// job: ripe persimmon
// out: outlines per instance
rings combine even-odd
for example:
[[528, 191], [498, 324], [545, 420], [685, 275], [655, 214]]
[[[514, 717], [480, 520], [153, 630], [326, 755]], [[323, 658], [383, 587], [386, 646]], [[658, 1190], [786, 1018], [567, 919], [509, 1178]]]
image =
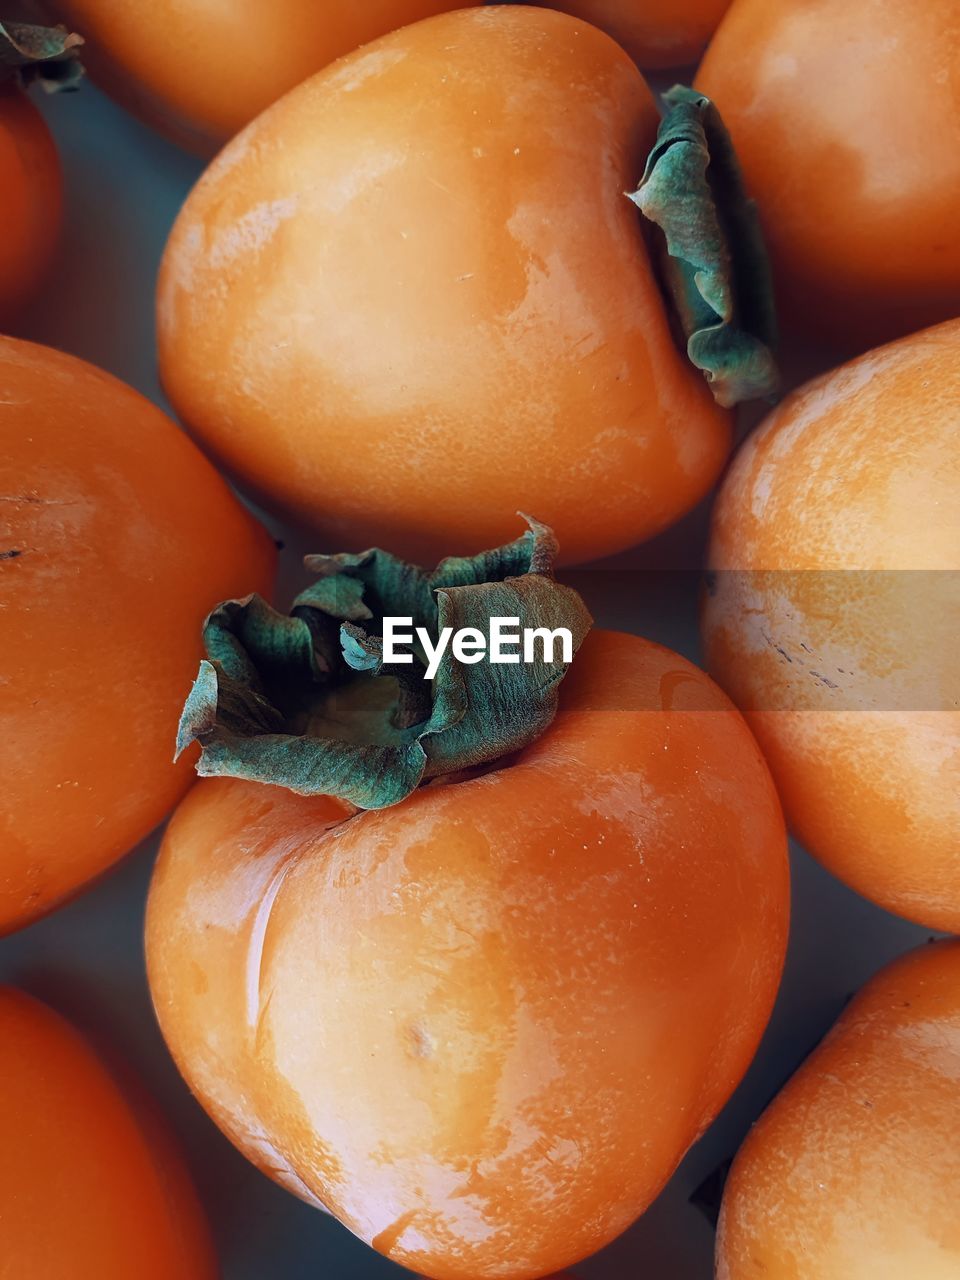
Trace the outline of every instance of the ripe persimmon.
[[[41, 0], [41, 7], [50, 16], [75, 26], [86, 38], [84, 60], [93, 78], [130, 110], [183, 145], [202, 152], [215, 150], [285, 93], [338, 58], [387, 33], [442, 12], [469, 7], [469, 0], [367, 0], [351, 5], [302, 0], [193, 0], [188, 7], [166, 0], [158, 5], [129, 4], [124, 0]], [[701, 52], [731, 0], [565, 0], [551, 6], [592, 23], [612, 35], [643, 68], [674, 67], [692, 62]]]
[[25, 82], [34, 77], [46, 78], [49, 83], [69, 72], [79, 40], [68, 33], [0, 21], [0, 225], [0, 323], [5, 324], [38, 287], [49, 266], [58, 239], [62, 215], [62, 177], [57, 149], [43, 118], [24, 91]]
[[707, 53], [695, 83], [716, 102], [729, 128], [752, 195], [757, 200], [774, 263], [781, 312], [788, 322], [856, 351], [960, 314], [960, 241], [952, 231], [960, 221], [960, 115], [949, 106], [960, 96], [960, 13], [955, 0], [843, 0], [734, 0]]
[[[210, 616], [206, 662], [184, 714], [184, 727], [203, 744], [205, 778], [183, 801], [168, 827], [150, 891], [145, 935], [152, 995], [166, 1041], [193, 1091], [231, 1140], [263, 1171], [309, 1202], [323, 1204], [376, 1250], [432, 1280], [477, 1280], [509, 1274], [519, 1280], [551, 1274], [602, 1247], [642, 1213], [742, 1078], [765, 1026], [778, 984], [787, 933], [788, 878], [783, 821], [768, 770], [743, 720], [710, 679], [676, 654], [631, 635], [588, 633], [555, 702], [559, 667], [527, 668], [448, 663], [438, 676], [428, 720], [397, 735], [397, 714], [378, 719], [391, 695], [386, 665], [371, 677], [377, 615], [421, 588], [378, 553], [313, 561], [320, 578], [286, 618], [253, 601], [227, 603]], [[441, 621], [511, 610], [583, 625], [574, 601], [547, 581], [541, 530], [523, 570], [524, 540], [474, 561], [447, 561], [429, 581]], [[357, 683], [327, 683], [337, 618], [369, 618], [370, 634], [347, 622], [341, 636]], [[432, 777], [397, 803], [392, 776], [417, 746], [427, 754], [408, 781]], [[539, 713], [526, 743], [510, 716], [524, 702]], [[364, 771], [373, 809], [347, 802]], [[398, 710], [420, 695], [410, 683], [400, 688]]]
[[588, 21], [616, 39], [642, 69], [676, 68], [693, 63], [701, 54], [732, 0], [551, 0], [550, 6]]
[[814, 381], [789, 396], [746, 442], [724, 481], [714, 513], [709, 561], [714, 574], [703, 611], [708, 668], [748, 717], [777, 782], [789, 823], [806, 848], [852, 888], [886, 908], [932, 928], [960, 931], [960, 683], [956, 660], [957, 619], [960, 614], [960, 321], [953, 321], [877, 349]]
[[[622, 49], [597, 29], [563, 14], [520, 5], [454, 11], [394, 33], [346, 58], [285, 96], [223, 150], [191, 193], [171, 233], [161, 269], [158, 314], [161, 370], [165, 387], [183, 421], [241, 482], [294, 518], [352, 545], [384, 544], [423, 561], [452, 548], [470, 554], [510, 536], [517, 508], [534, 511], [556, 529], [566, 559], [583, 560], [630, 546], [679, 518], [710, 489], [732, 441], [729, 413], [715, 402], [695, 362], [736, 313], [729, 280], [718, 283], [721, 312], [682, 349], [640, 213], [628, 197], [648, 169], [637, 199], [652, 222], [670, 212], [670, 164], [691, 153], [714, 230], [713, 187], [703, 179], [712, 129], [721, 128], [701, 101], [676, 103], [675, 112], [704, 115], [706, 140], [676, 139], [655, 151], [659, 112], [645, 81]], [[724, 344], [722, 370], [709, 370], [715, 393], [726, 405], [745, 392], [724, 383], [732, 361]], [[697, 259], [690, 280], [714, 275]], [[726, 155], [710, 151], [716, 170]]]
[[950, 941], [924, 946], [895, 961], [869, 982], [756, 1124], [735, 1160], [725, 1189], [717, 1242], [717, 1280], [907, 1280], [951, 1280], [960, 1273], [960, 1095], [960, 942]]
[[29, 297], [40, 283], [52, 257], [61, 225], [62, 187], [59, 159], [54, 142], [41, 115], [22, 90], [14, 85], [2, 85], [0, 89], [0, 206], [0, 320], [6, 322]]
[[132, 1274], [147, 1280], [216, 1280], [218, 1268], [200, 1206], [180, 1156], [158, 1118], [130, 1105], [110, 1074], [80, 1034], [58, 1014], [35, 999], [9, 987], [0, 987], [0, 1130], [3, 1134], [3, 1157], [0, 1161], [0, 1273], [32, 1280], [69, 1276], [71, 1280], [128, 1280]]
[[190, 770], [172, 762], [177, 713], [200, 653], [199, 630], [212, 594], [269, 588], [275, 552], [271, 542], [192, 443], [161, 411], [114, 378], [76, 358], [4, 337], [0, 341], [0, 702], [2, 706], [0, 820], [0, 932], [24, 925], [55, 906], [105, 869], [150, 831], [190, 784]]
[[119, 0], [43, 0], [46, 13], [81, 30], [86, 42], [84, 61], [93, 79], [136, 115], [188, 148], [208, 153], [216, 150], [258, 114], [307, 77], [361, 45], [406, 24], [458, 7], [458, 0], [362, 0], [358, 3], [331, 3], [319, 0], [195, 0], [186, 5], [170, 0], [145, 5]]

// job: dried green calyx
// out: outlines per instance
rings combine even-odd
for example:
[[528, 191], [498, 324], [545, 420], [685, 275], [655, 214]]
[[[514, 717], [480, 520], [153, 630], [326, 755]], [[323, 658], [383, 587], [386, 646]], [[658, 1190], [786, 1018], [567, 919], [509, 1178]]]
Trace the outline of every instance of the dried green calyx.
[[84, 73], [78, 55], [83, 42], [82, 38], [63, 27], [49, 27], [26, 23], [6, 21], [0, 23], [0, 82], [15, 78], [26, 85], [35, 83], [48, 92], [61, 92], [76, 88]]
[[771, 272], [754, 202], [747, 195], [730, 136], [711, 100], [692, 89], [677, 85], [665, 95], [667, 109], [638, 190], [630, 196], [644, 216], [662, 232], [661, 273], [673, 301], [691, 362], [703, 372], [717, 401], [725, 407], [776, 394], [780, 380], [774, 353], [777, 341]]
[[[532, 644], [533, 662], [459, 661], [449, 639], [431, 679], [425, 678], [429, 654], [446, 627], [455, 633], [471, 627], [487, 637], [492, 618], [518, 619], [510, 631], [568, 629], [575, 652], [592, 621], [578, 594], [553, 580], [556, 543], [547, 528], [531, 521], [529, 531], [509, 545], [469, 558], [449, 558], [430, 574], [377, 549], [358, 554], [307, 557], [306, 564], [318, 579], [297, 598], [289, 614], [278, 613], [257, 595], [219, 605], [204, 623], [206, 657], [183, 711], [178, 735], [177, 754], [196, 740], [202, 746], [197, 770], [203, 776], [231, 776], [281, 785], [301, 794], [334, 794], [362, 808], [382, 808], [403, 801], [422, 781], [487, 764], [532, 742], [547, 728], [556, 713], [559, 683], [568, 668], [560, 645]], [[422, 627], [430, 642], [405, 646], [413, 661], [400, 662], [398, 652], [384, 654], [384, 618], [411, 618], [407, 633]]]

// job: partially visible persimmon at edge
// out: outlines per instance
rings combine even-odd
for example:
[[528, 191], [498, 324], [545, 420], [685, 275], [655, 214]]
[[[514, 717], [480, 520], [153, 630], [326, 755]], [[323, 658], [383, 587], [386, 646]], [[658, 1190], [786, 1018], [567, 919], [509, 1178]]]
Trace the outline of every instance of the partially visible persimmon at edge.
[[215, 159], [186, 201], [166, 247], [158, 287], [161, 378], [177, 412], [204, 447], [266, 504], [315, 529], [322, 545], [383, 546], [418, 563], [431, 564], [448, 553], [470, 554], [513, 538], [519, 508], [553, 527], [565, 562], [583, 561], [629, 547], [676, 521], [702, 498], [719, 475], [731, 445], [731, 420], [676, 342], [637, 209], [624, 194], [636, 187], [660, 119], [653, 95], [627, 55], [597, 28], [551, 10], [509, 5], [451, 12], [387, 36], [307, 81], [260, 117]]
[[843, 0], [734, 0], [707, 52], [695, 84], [714, 99], [730, 131], [750, 191], [757, 202], [775, 269], [780, 314], [784, 325], [855, 352], [960, 314], [960, 115], [954, 107], [960, 96], [960, 11], [955, 0]]
[[156, 826], [192, 782], [192, 759], [172, 763], [178, 714], [201, 657], [201, 624], [212, 602], [254, 590], [269, 593], [275, 556], [272, 542], [184, 433], [155, 406], [116, 379], [83, 361], [31, 343], [0, 337], [0, 640], [3, 722], [0, 738], [0, 851], [0, 933], [16, 928], [49, 911], [107, 868]]
[[826, 1038], [791, 1079], [751, 1131], [734, 1162], [724, 1193], [717, 1240], [717, 1280], [954, 1280], [960, 1273], [960, 1040], [960, 941], [924, 945], [897, 960], [874, 977], [846, 1008]]
[[708, 562], [717, 575], [704, 601], [704, 642], [709, 669], [747, 716], [774, 775], [792, 832], [825, 867], [871, 901], [930, 928], [960, 932], [960, 675], [956, 660], [957, 621], [960, 611], [960, 325], [960, 319], [874, 350], [796, 390], [748, 437], [725, 479], [714, 510]]
[[704, 639], [709, 669], [748, 717], [777, 783], [789, 824], [805, 848], [848, 885], [887, 909], [932, 928], [960, 932], [960, 674], [956, 658], [960, 603], [960, 319], [892, 343], [816, 379], [789, 396], [746, 441], [724, 480], [714, 511], [708, 562], [716, 577], [704, 601]]
[[92, 78], [134, 114], [189, 149], [210, 155], [258, 114], [305, 79], [344, 54], [396, 28], [457, 7], [458, 0], [360, 0], [356, 3], [310, 0], [191, 0], [187, 6], [175, 0], [154, 0], [149, 4], [130, 3], [126, 0], [43, 0], [50, 16], [81, 32], [85, 38], [84, 61]]
[[[436, 14], [468, 6], [469, 0], [370, 0], [349, 4], [318, 0], [193, 0], [187, 5], [171, 0], [136, 5], [125, 0], [42, 0], [48, 19], [60, 21], [85, 35], [84, 62], [94, 80], [140, 118], [194, 151], [212, 153], [282, 95], [338, 58], [387, 33]], [[641, 67], [678, 66], [692, 62], [702, 51], [730, 0], [566, 0], [553, 6], [599, 26], [620, 42]]]
[[62, 220], [62, 177], [57, 149], [42, 116], [23, 90], [13, 83], [0, 84], [0, 324], [6, 326], [41, 284], [53, 258]]
[[611, 35], [630, 55], [640, 68], [647, 70], [678, 68], [690, 65], [698, 59], [730, 5], [731, 0], [553, 0], [549, 6], [587, 21]]
[[151, 993], [166, 1042], [193, 1092], [231, 1140], [257, 1167], [308, 1202], [321, 1203], [375, 1249], [432, 1280], [502, 1277], [505, 1255], [515, 1264], [514, 1280], [532, 1280], [579, 1262], [621, 1233], [643, 1212], [740, 1081], [756, 1050], [778, 987], [787, 935], [789, 885], [783, 817], [766, 765], [742, 718], [708, 677], [675, 653], [634, 636], [592, 631], [562, 685], [558, 717], [535, 743], [479, 778], [424, 787], [393, 808], [357, 813], [341, 801], [235, 779], [203, 779], [186, 797], [168, 826], [150, 892], [145, 933]]
[[3, 1136], [0, 1163], [0, 1272], [18, 1280], [131, 1280], [217, 1280], [219, 1271], [200, 1205], [174, 1141], [157, 1116], [146, 1122], [129, 1102], [83, 1037], [58, 1014], [30, 996], [8, 987], [0, 987], [0, 1132]]

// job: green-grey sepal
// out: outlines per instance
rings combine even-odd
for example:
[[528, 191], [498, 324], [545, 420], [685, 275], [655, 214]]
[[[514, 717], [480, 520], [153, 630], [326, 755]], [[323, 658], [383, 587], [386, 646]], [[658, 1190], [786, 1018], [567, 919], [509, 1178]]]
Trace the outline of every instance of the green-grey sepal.
[[296, 599], [289, 615], [278, 613], [257, 595], [219, 605], [204, 626], [205, 660], [185, 705], [179, 726], [177, 755], [196, 740], [202, 748], [196, 770], [203, 776], [232, 776], [281, 785], [302, 795], [333, 794], [361, 808], [382, 808], [402, 801], [425, 780], [488, 764], [531, 743], [549, 726], [557, 710], [559, 684], [568, 668], [558, 645], [549, 661], [544, 645], [536, 645], [534, 662], [465, 664], [455, 659], [448, 644], [433, 681], [426, 680], [423, 652], [408, 664], [384, 661], [380, 627], [384, 616], [410, 617], [435, 640], [442, 627], [487, 629], [492, 617], [518, 618], [520, 628], [568, 629], [576, 652], [592, 621], [579, 595], [553, 579], [556, 544], [549, 529], [529, 520], [530, 529], [513, 543], [470, 558], [449, 558], [430, 574], [377, 549], [354, 555], [308, 556], [305, 564], [318, 578]]
[[691, 362], [703, 372], [717, 401], [725, 407], [776, 394], [780, 383], [776, 359], [777, 331], [771, 271], [754, 202], [748, 197], [731, 139], [714, 104], [703, 93], [678, 85], [665, 94], [667, 109], [638, 190], [630, 196], [644, 216], [662, 232], [661, 268], [667, 288], [672, 296]]
[[0, 81], [15, 77], [25, 84], [36, 83], [47, 92], [63, 92], [77, 88], [84, 73], [78, 54], [83, 42], [82, 37], [61, 26], [53, 27], [17, 22], [0, 22]]

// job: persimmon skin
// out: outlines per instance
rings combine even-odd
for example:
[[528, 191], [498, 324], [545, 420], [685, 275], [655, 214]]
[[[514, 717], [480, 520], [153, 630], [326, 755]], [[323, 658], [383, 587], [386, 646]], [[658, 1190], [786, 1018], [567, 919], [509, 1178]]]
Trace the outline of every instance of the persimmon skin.
[[3, 1159], [0, 1163], [0, 1269], [5, 1275], [41, 1278], [69, 1276], [71, 1280], [126, 1280], [134, 1273], [146, 1280], [216, 1280], [218, 1269], [206, 1225], [186, 1170], [167, 1133], [145, 1124], [82, 1036], [52, 1009], [19, 991], [0, 986], [0, 1128], [3, 1134]]
[[170, 0], [148, 5], [131, 4], [124, 0], [49, 0], [50, 14], [85, 35], [84, 62], [95, 81], [143, 120], [190, 150], [211, 154], [267, 107], [301, 82], [341, 56], [394, 29], [459, 6], [456, 0], [365, 0], [354, 5], [315, 0], [193, 0], [187, 5]]
[[708, 668], [746, 714], [770, 764], [790, 825], [804, 846], [838, 877], [876, 904], [934, 929], [960, 931], [960, 691], [955, 661], [956, 621], [960, 607], [960, 550], [956, 521], [960, 498], [960, 320], [880, 348], [808, 384], [786, 399], [745, 443], [723, 483], [713, 517], [709, 564], [720, 573], [704, 602], [704, 637]]
[[[456, 0], [370, 0], [350, 5], [297, 0], [193, 0], [188, 7], [168, 0], [150, 6], [130, 4], [125, 0], [47, 0], [46, 14], [85, 34], [84, 61], [96, 82], [144, 121], [191, 150], [210, 154], [281, 96], [340, 57], [392, 31], [437, 14], [470, 6]], [[589, 0], [568, 0], [551, 6], [592, 23], [612, 35], [643, 68], [673, 67], [692, 62], [701, 52], [731, 0]]]
[[[839, 6], [827, 0], [735, 0], [708, 50], [695, 83], [716, 102], [731, 133], [751, 193], [757, 201], [774, 265], [783, 322], [857, 351], [960, 314], [960, 244], [950, 229], [960, 221], [960, 121], [949, 105], [960, 97], [960, 17], [954, 0], [848, 0]], [[902, 109], [907, 85], [911, 109]]]
[[470, 554], [511, 538], [520, 508], [555, 528], [565, 560], [578, 562], [630, 546], [681, 517], [712, 485], [730, 448], [730, 420], [675, 343], [636, 209], [623, 193], [635, 186], [657, 129], [657, 106], [637, 69], [608, 36], [563, 14], [521, 6], [456, 11], [390, 35], [300, 86], [227, 146], [195, 188], [176, 222], [162, 262], [158, 309], [161, 371], [166, 390], [188, 428], [247, 486], [334, 546], [382, 545], [423, 564], [449, 553]]
[[731, 0], [558, 0], [549, 6], [589, 22], [611, 35], [630, 55], [641, 68], [650, 70], [676, 68], [689, 65], [698, 59], [730, 5]]
[[151, 992], [166, 1041], [193, 1091], [228, 1136], [259, 1168], [308, 1201], [323, 1203], [373, 1248], [432, 1280], [532, 1280], [578, 1262], [620, 1233], [643, 1211], [740, 1080], [757, 1046], [777, 989], [786, 938], [789, 888], [782, 816], [765, 764], [743, 721], [707, 677], [675, 654], [632, 636], [595, 632], [588, 636], [563, 687], [559, 717], [539, 740], [502, 769], [471, 780], [422, 788], [400, 806], [351, 816], [342, 802], [234, 780], [202, 780], [179, 807], [165, 837], [149, 897], [146, 936]]
[[3, 337], [0, 341], [0, 651], [3, 655], [0, 820], [0, 933], [19, 927], [46, 913], [112, 864], [155, 826], [191, 783], [191, 760], [172, 763], [178, 713], [202, 655], [200, 630], [211, 601], [255, 590], [269, 591], [276, 551], [266, 533], [238, 503], [221, 478], [173, 422], [133, 390], [87, 363], [40, 346]]
[[815, 1280], [842, 1276], [846, 1280], [952, 1280], [960, 1271], [960, 1206], [956, 1192], [960, 1174], [960, 943], [949, 941], [921, 947], [888, 966], [866, 986], [756, 1124], [734, 1162], [724, 1195], [717, 1242], [717, 1280]]
[[49, 267], [58, 239], [62, 217], [62, 178], [56, 146], [40, 113], [19, 86], [0, 84], [0, 280], [0, 324], [8, 324], [19, 309], [37, 289]]

